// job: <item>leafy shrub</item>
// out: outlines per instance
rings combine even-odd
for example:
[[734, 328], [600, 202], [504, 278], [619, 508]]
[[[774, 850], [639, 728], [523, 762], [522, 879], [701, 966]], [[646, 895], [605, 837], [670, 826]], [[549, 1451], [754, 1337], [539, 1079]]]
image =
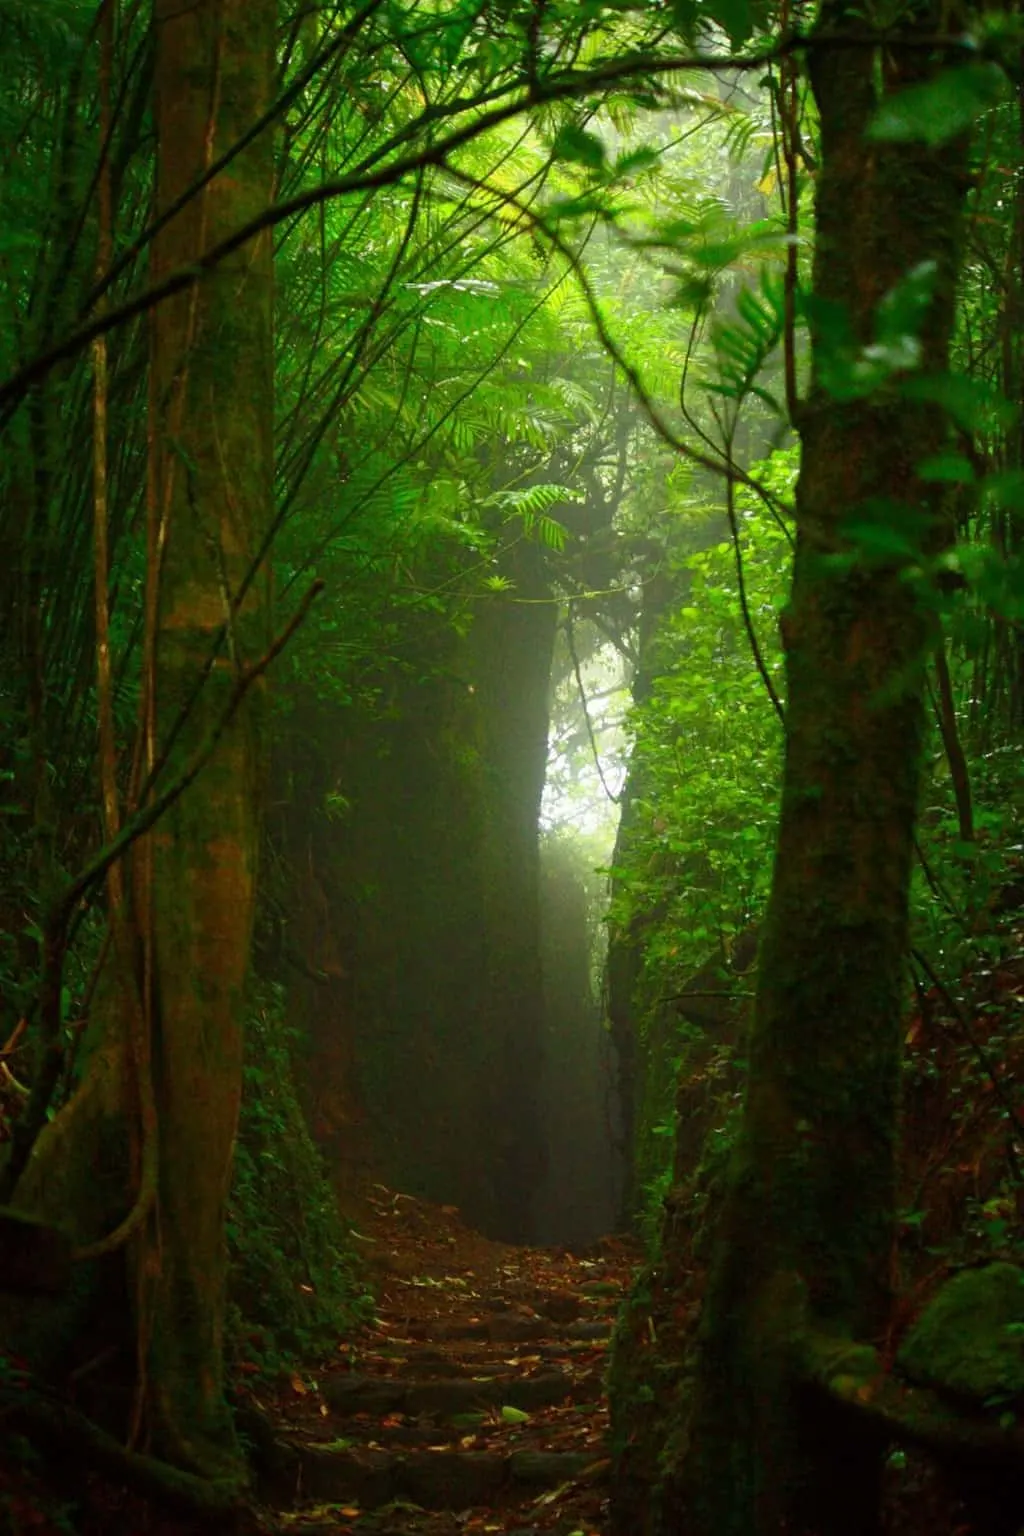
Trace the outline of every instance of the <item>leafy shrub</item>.
[[[643, 702], [631, 711], [631, 827], [617, 853], [610, 921], [613, 929], [640, 939], [643, 966], [633, 997], [639, 1058], [634, 1166], [640, 1191], [638, 1222], [648, 1238], [658, 1230], [662, 1197], [672, 1184], [680, 1076], [695, 1076], [687, 1103], [710, 1101], [714, 1094], [710, 1064], [696, 1065], [721, 1042], [685, 1020], [675, 1004], [685, 983], [718, 953], [724, 953], [762, 915], [770, 883], [778, 814], [776, 796], [784, 735], [753, 656], [743, 619], [735, 552], [726, 528], [710, 521], [693, 535], [704, 547], [679, 551], [675, 582], [683, 598], [662, 619], [657, 638], [657, 674]], [[785, 688], [778, 618], [785, 602], [791, 558], [789, 534], [753, 493], [741, 487], [735, 500], [743, 553], [744, 591], [766, 669], [780, 695]], [[759, 481], [785, 502], [792, 498], [797, 468], [796, 451], [787, 447], [751, 469]]]

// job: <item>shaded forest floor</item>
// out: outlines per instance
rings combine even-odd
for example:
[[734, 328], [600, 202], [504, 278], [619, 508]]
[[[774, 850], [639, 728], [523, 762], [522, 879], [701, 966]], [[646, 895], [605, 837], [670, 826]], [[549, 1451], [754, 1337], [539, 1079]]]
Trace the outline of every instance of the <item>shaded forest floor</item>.
[[[452, 1536], [484, 1532], [506, 1536], [605, 1536], [608, 1526], [607, 1403], [603, 1386], [613, 1319], [641, 1256], [637, 1249], [608, 1238], [586, 1253], [514, 1247], [487, 1240], [466, 1227], [453, 1207], [437, 1207], [374, 1184], [351, 1215], [377, 1298], [373, 1318], [326, 1357], [270, 1379], [253, 1339], [253, 1359], [236, 1361], [235, 1383], [239, 1428], [250, 1443], [260, 1507], [238, 1532], [306, 1536]], [[898, 1294], [889, 1337], [878, 1342], [886, 1359], [892, 1359], [907, 1328], [950, 1273], [994, 1260], [1024, 1263], [1020, 1153], [1024, 1121], [1019, 1085], [1024, 1079], [1024, 1039], [1019, 1022], [1024, 990], [1024, 923], [1016, 914], [989, 960], [951, 993], [942, 984], [919, 990], [906, 1032], [901, 1242], [894, 1258]], [[168, 1516], [99, 1475], [69, 1476], [49, 1458], [11, 1447], [0, 1458], [0, 1536], [185, 1536], [202, 1528], [194, 1521]], [[887, 1476], [888, 1536], [973, 1536], [954, 1495], [923, 1457], [891, 1458]]]
[[[607, 1529], [607, 1404], [604, 1377], [613, 1321], [640, 1254], [612, 1238], [585, 1254], [507, 1246], [468, 1230], [454, 1208], [434, 1206], [376, 1185], [365, 1194], [356, 1222], [356, 1237], [377, 1290], [374, 1316], [357, 1335], [339, 1343], [333, 1356], [271, 1380], [256, 1360], [237, 1362], [234, 1385], [238, 1426], [248, 1443], [258, 1504], [232, 1521], [213, 1520], [221, 1536], [326, 1536], [459, 1536], [484, 1532], [515, 1536], [602, 1536]], [[197, 1516], [174, 1515], [98, 1474], [67, 1482], [50, 1458], [20, 1453], [0, 1457], [0, 1536], [185, 1536], [212, 1528]]]
[[[61, 1509], [55, 1501], [61, 1479], [52, 1463], [0, 1463], [0, 1536], [186, 1536], [211, 1529], [234, 1536], [606, 1536], [608, 1488], [606, 1365], [613, 1320], [640, 1258], [635, 1247], [607, 1238], [586, 1253], [514, 1247], [490, 1241], [465, 1227], [454, 1207], [437, 1207], [374, 1185], [356, 1227], [378, 1293], [374, 1316], [358, 1335], [339, 1343], [332, 1357], [271, 1380], [243, 1360], [235, 1382], [239, 1427], [249, 1442], [258, 1502], [234, 1523], [171, 1515], [98, 1474]], [[890, 1536], [975, 1536], [956, 1499], [924, 1458], [910, 1455], [888, 1469], [886, 1529]]]
[[631, 1277], [636, 1255], [612, 1239], [586, 1254], [508, 1247], [467, 1230], [452, 1207], [435, 1207], [375, 1186], [357, 1227], [380, 1288], [373, 1322], [318, 1373], [283, 1380], [272, 1393], [254, 1391], [252, 1402], [276, 1423], [274, 1438], [263, 1450], [263, 1494], [269, 1504], [293, 1510], [281, 1518], [283, 1528], [314, 1536], [452, 1536], [468, 1532], [596, 1536], [605, 1530], [607, 1480], [605, 1366], [614, 1313]]

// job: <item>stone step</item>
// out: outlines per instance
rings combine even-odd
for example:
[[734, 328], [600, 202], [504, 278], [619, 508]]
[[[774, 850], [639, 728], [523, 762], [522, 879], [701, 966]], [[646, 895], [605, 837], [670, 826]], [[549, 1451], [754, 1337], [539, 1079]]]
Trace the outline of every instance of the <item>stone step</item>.
[[385, 1367], [387, 1376], [420, 1379], [458, 1378], [500, 1374], [508, 1370], [509, 1353], [507, 1349], [499, 1352], [489, 1351], [460, 1357], [429, 1348], [420, 1349], [414, 1342], [399, 1352], [382, 1351], [374, 1359]]
[[527, 1412], [553, 1406], [564, 1401], [593, 1401], [602, 1394], [602, 1378], [599, 1372], [588, 1372], [575, 1377], [564, 1371], [549, 1370], [530, 1376], [508, 1375], [445, 1376], [427, 1380], [411, 1381], [402, 1378], [353, 1376], [329, 1378], [320, 1385], [323, 1398], [334, 1413], [340, 1416], [363, 1414], [378, 1416], [400, 1413], [410, 1416], [448, 1417], [494, 1406], [511, 1406]]
[[614, 1328], [615, 1319], [609, 1316], [588, 1320], [583, 1320], [568, 1326], [564, 1331], [564, 1338], [575, 1341], [587, 1341], [606, 1340], [610, 1339]]
[[579, 1481], [596, 1482], [607, 1477], [607, 1462], [587, 1453], [515, 1451], [508, 1454], [444, 1450], [397, 1453], [381, 1450], [340, 1450], [327, 1446], [303, 1445], [294, 1448], [296, 1481], [294, 1496], [313, 1503], [334, 1502], [357, 1505], [361, 1510], [375, 1509], [402, 1499], [427, 1510], [465, 1511], [477, 1505], [492, 1508], [541, 1496], [543, 1492]]
[[453, 1354], [430, 1350], [421, 1353], [413, 1343], [400, 1353], [387, 1351], [366, 1356], [362, 1362], [363, 1369], [360, 1374], [417, 1380], [507, 1375], [511, 1367], [559, 1368], [577, 1361], [586, 1364], [592, 1363], [608, 1341], [607, 1336], [595, 1341], [571, 1341], [556, 1344], [545, 1341], [530, 1345], [522, 1351], [512, 1351], [507, 1347], [482, 1347]]
[[497, 1313], [509, 1313], [524, 1307], [558, 1325], [572, 1323], [587, 1316], [591, 1318], [621, 1302], [625, 1293], [620, 1283], [595, 1280], [583, 1283], [576, 1291], [524, 1291], [514, 1298], [485, 1296], [480, 1299], [481, 1309]]
[[450, 1319], [427, 1322], [414, 1320], [408, 1324], [406, 1336], [412, 1340], [428, 1340], [432, 1342], [484, 1341], [514, 1345], [542, 1341], [553, 1343], [563, 1340], [591, 1340], [611, 1337], [613, 1317], [606, 1315], [574, 1322], [554, 1332], [548, 1319], [527, 1317], [517, 1314], [498, 1314], [487, 1319]]

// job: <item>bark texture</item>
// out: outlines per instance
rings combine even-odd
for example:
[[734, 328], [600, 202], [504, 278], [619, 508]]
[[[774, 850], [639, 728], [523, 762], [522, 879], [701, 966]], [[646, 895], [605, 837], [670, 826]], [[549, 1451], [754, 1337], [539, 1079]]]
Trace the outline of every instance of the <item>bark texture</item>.
[[[783, 801], [772, 892], [763, 935], [744, 1121], [732, 1169], [705, 1307], [696, 1388], [678, 1506], [693, 1533], [864, 1536], [879, 1527], [879, 1447], [805, 1410], [791, 1368], [789, 1276], [802, 1277], [816, 1324], [865, 1343], [879, 1339], [887, 1317], [894, 1216], [904, 970], [926, 663], [935, 639], [926, 595], [901, 562], [829, 562], [848, 547], [844, 523], [866, 516], [917, 528], [922, 548], [936, 548], [943, 531], [915, 466], [944, 445], [947, 424], [934, 408], [902, 400], [893, 386], [844, 404], [815, 387], [802, 425], [803, 457], [797, 495], [798, 539], [790, 605], [784, 623], [788, 695]], [[921, 332], [925, 372], [945, 371], [952, 325], [965, 171], [964, 146], [872, 145], [866, 133], [876, 105], [875, 59], [869, 50], [830, 45], [823, 34], [858, 22], [834, 5], [824, 11], [811, 71], [823, 131], [814, 284], [818, 303], [844, 307], [861, 346], [872, 341], [877, 307], [888, 291], [923, 261], [937, 263], [936, 291]], [[930, 68], [922, 53], [896, 49], [886, 58], [887, 88], [899, 89]], [[814, 337], [818, 366], [828, 338]], [[929, 8], [920, 24], [939, 25]]]
[[[152, 835], [153, 1072], [160, 1126], [159, 1237], [136, 1254], [155, 1449], [176, 1462], [214, 1473], [236, 1455], [231, 1424], [223, 1399], [222, 1342], [226, 1271], [224, 1223], [242, 1081], [242, 995], [248, 969], [255, 891], [260, 770], [259, 701], [254, 689], [226, 732], [208, 768]], [[159, 307], [152, 322], [151, 441], [158, 583], [155, 744], [172, 774], [220, 722], [239, 669], [257, 660], [266, 648], [266, 576], [252, 570], [269, 519], [273, 479], [271, 240], [268, 230], [188, 291]], [[157, 213], [167, 210], [264, 111], [272, 91], [276, 0], [202, 0], [191, 6], [159, 0], [156, 6]], [[153, 243], [153, 277], [187, 263], [264, 208], [272, 195], [271, 138], [264, 133], [175, 215]]]
[[[691, 1536], [868, 1536], [879, 1529], [880, 1444], [803, 1399], [797, 1363], [805, 1324], [841, 1338], [877, 1342], [886, 1322], [894, 1220], [904, 970], [926, 663], [936, 641], [929, 595], [905, 558], [849, 555], [848, 523], [872, 521], [913, 534], [925, 554], [943, 542], [941, 519], [915, 466], [945, 445], [948, 424], [935, 408], [906, 399], [896, 378], [862, 398], [839, 398], [822, 387], [836, 314], [845, 314], [859, 347], [873, 342], [879, 301], [920, 262], [936, 263], [935, 291], [920, 332], [925, 375], [946, 371], [960, 253], [961, 208], [966, 185], [964, 145], [878, 144], [867, 137], [881, 71], [885, 91], [895, 91], [942, 66], [924, 50], [894, 44], [881, 55], [851, 42], [863, 21], [834, 3], [824, 8], [810, 59], [821, 124], [822, 159], [817, 192], [815, 381], [801, 421], [803, 456], [797, 495], [798, 538], [789, 608], [784, 620], [788, 697], [783, 799], [771, 898], [763, 931], [744, 1114], [727, 1179], [703, 1307], [694, 1371], [663, 1452], [664, 1483], [645, 1510], [619, 1506], [619, 1530], [685, 1531]], [[937, 31], [939, 11], [921, 6], [911, 25]]]

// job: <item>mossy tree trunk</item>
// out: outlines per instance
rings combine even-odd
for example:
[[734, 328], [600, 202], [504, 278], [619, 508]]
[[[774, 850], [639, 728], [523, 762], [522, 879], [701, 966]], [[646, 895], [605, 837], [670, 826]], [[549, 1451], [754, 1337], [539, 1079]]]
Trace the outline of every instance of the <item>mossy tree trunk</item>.
[[[75, 1266], [72, 1291], [59, 1301], [3, 1298], [0, 1335], [42, 1371], [59, 1375], [74, 1365], [82, 1339], [117, 1358], [109, 1370], [89, 1376], [92, 1409], [104, 1424], [185, 1469], [234, 1483], [245, 1471], [223, 1394], [222, 1353], [226, 1277], [225, 1216], [242, 1082], [242, 993], [248, 970], [255, 888], [261, 754], [257, 687], [249, 687], [227, 725], [227, 705], [246, 666], [265, 657], [268, 585], [253, 563], [270, 518], [273, 458], [270, 233], [155, 310], [152, 320], [148, 581], [148, 726], [142, 773], [159, 764], [156, 790], [176, 779], [211, 733], [221, 732], [215, 753], [184, 795], [130, 854], [132, 902], [97, 992], [81, 1054], [81, 1081], [67, 1104], [42, 1132], [14, 1194], [18, 1206], [60, 1226], [93, 1261]], [[262, 113], [269, 101], [274, 65], [276, 0], [156, 0], [157, 212], [167, 210]], [[267, 206], [272, 194], [271, 142], [264, 136], [184, 204], [153, 242], [153, 276], [181, 267]], [[139, 1083], [151, 1076], [155, 1114], [140, 1109]], [[147, 1201], [149, 1148], [156, 1151], [156, 1202]], [[134, 1390], [121, 1369], [135, 1356]]]
[[[895, 384], [843, 403], [821, 384], [827, 336], [814, 334], [815, 379], [802, 421], [803, 459], [797, 494], [798, 541], [789, 607], [783, 623], [789, 688], [782, 810], [771, 897], [763, 934], [744, 1116], [728, 1182], [703, 1309], [696, 1376], [656, 1528], [703, 1536], [868, 1536], [878, 1529], [881, 1446], [856, 1440], [851, 1428], [802, 1396], [790, 1305], [794, 1290], [806, 1293], [812, 1326], [867, 1343], [878, 1341], [886, 1325], [893, 1238], [905, 951], [921, 741], [923, 672], [936, 637], [927, 595], [903, 559], [841, 561], [847, 518], [873, 516], [890, 526], [919, 528], [924, 551], [942, 544], [942, 522], [916, 466], [945, 445], [948, 425], [932, 407], [907, 400]], [[945, 372], [953, 317], [965, 172], [965, 145], [879, 144], [866, 137], [880, 91], [895, 92], [942, 66], [913, 36], [941, 30], [939, 8], [922, 5], [884, 52], [854, 44], [863, 16], [834, 2], [825, 6], [809, 59], [822, 127], [814, 285], [818, 315], [845, 311], [859, 345], [870, 344], [883, 295], [922, 262], [935, 263], [936, 285], [920, 331], [923, 373]]]
[[538, 825], [546, 769], [548, 734], [548, 693], [557, 618], [544, 551], [537, 544], [521, 543], [502, 562], [516, 586], [512, 599], [499, 598], [481, 609], [471, 633], [472, 665], [479, 705], [482, 811], [479, 855], [485, 940], [479, 1024], [491, 1041], [484, 1108], [490, 1135], [491, 1179], [500, 1235], [511, 1241], [529, 1242], [535, 1226], [535, 1197], [547, 1170], [548, 1151], [540, 1107], [544, 1022]]
[[[260, 770], [259, 700], [251, 690], [207, 768], [152, 836], [150, 883], [153, 968], [153, 1070], [160, 1135], [158, 1238], [138, 1253], [153, 1447], [171, 1459], [208, 1473], [231, 1468], [237, 1450], [223, 1396], [222, 1347], [226, 1270], [224, 1225], [242, 1081], [242, 995], [248, 969], [255, 890]], [[266, 649], [266, 578], [252, 569], [270, 515], [273, 469], [271, 239], [268, 230], [189, 290], [156, 309], [152, 330], [151, 434], [153, 507], [159, 568], [155, 679], [155, 750], [167, 754], [172, 775], [221, 720], [240, 671]], [[157, 213], [169, 208], [263, 112], [271, 96], [277, 0], [156, 0]], [[272, 192], [271, 138], [265, 133], [176, 214], [153, 242], [153, 277], [187, 263], [268, 205]], [[196, 689], [215, 650], [218, 655], [202, 687]]]

